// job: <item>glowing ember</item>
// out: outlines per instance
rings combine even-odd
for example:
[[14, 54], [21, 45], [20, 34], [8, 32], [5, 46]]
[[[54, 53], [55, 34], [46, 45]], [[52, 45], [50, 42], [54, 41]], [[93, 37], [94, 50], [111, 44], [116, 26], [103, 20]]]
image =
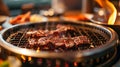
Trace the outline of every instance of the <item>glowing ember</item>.
[[31, 61], [33, 59], [30, 57], [28, 57], [28, 61]]
[[36, 51], [36, 52], [40, 52], [40, 48], [38, 47]]
[[21, 55], [21, 57], [25, 62], [26, 60], [25, 56]]
[[108, 0], [95, 0], [99, 5], [107, 10], [111, 13], [109, 17], [108, 22], [109, 25], [113, 25], [115, 22], [117, 15], [117, 11], [114, 5]]

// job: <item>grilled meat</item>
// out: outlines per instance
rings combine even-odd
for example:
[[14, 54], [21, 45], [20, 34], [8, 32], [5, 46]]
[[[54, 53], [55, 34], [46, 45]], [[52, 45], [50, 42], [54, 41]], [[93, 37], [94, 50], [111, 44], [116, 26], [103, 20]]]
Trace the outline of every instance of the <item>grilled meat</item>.
[[68, 37], [69, 38], [64, 37], [66, 38], [62, 38], [56, 37], [57, 38], [53, 37], [47, 37], [37, 38], [39, 39], [35, 38], [32, 38], [28, 40], [29, 44], [32, 46], [37, 46], [35, 45], [40, 46], [45, 46], [51, 43], [52, 44], [56, 47], [66, 46], [64, 47], [68, 48], [72, 48], [71, 47], [85, 44], [90, 44], [90, 43], [89, 39], [85, 36], [79, 36], [70, 38]]
[[43, 30], [33, 30], [35, 31], [30, 31], [26, 33], [27, 35], [27, 37], [42, 37], [46, 35], [44, 34], [48, 33]]
[[[82, 36], [84, 35], [80, 36], [71, 36], [75, 33], [78, 33], [74, 27], [69, 25], [57, 25], [56, 28], [56, 30], [52, 30], [48, 31], [44, 30], [39, 30], [29, 31], [25, 34], [27, 34], [27, 37], [29, 37], [28, 41], [29, 45], [31, 48], [34, 47], [41, 47], [41, 49], [47, 48], [48, 49], [53, 49], [62, 48], [67, 49], [79, 46], [79, 45], [83, 45], [88, 44], [90, 45], [90, 42], [87, 36]], [[52, 47], [52, 48], [49, 47], [53, 46]]]
[[47, 30], [39, 30], [29, 31], [25, 34], [29, 37], [41, 37], [53, 35], [62, 36], [62, 34], [67, 34], [69, 32], [77, 32], [75, 28], [69, 25], [57, 25], [56, 28], [56, 30], [49, 31]]

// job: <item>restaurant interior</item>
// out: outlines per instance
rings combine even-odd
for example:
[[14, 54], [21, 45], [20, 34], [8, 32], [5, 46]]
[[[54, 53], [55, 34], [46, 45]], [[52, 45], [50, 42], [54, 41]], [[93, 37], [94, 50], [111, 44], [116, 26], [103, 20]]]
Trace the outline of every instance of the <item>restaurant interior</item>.
[[0, 67], [120, 67], [120, 0], [0, 0]]

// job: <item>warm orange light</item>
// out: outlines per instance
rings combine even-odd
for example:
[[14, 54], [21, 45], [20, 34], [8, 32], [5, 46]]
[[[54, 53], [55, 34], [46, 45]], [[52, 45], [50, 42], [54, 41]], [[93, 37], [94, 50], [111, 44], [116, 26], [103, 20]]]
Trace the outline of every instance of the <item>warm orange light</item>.
[[25, 61], [26, 60], [25, 56], [21, 55], [21, 58]]
[[113, 25], [115, 22], [117, 15], [117, 11], [114, 5], [108, 0], [95, 0], [99, 5], [107, 10], [111, 13], [109, 17], [108, 22], [109, 25]]
[[40, 52], [40, 48], [38, 47], [36, 51], [36, 52]]
[[76, 61], [75, 63], [74, 61], [74, 66], [77, 67], [78, 66]]
[[28, 61], [31, 61], [33, 59], [30, 57], [28, 57]]

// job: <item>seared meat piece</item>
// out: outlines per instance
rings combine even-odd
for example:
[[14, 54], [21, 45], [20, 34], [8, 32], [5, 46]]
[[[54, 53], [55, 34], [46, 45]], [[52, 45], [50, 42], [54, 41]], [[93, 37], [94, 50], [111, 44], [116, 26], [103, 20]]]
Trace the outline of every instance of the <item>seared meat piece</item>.
[[64, 39], [64, 40], [65, 45], [64, 43], [65, 47], [70, 48], [74, 46], [75, 46], [74, 40], [71, 38], [66, 38], [68, 39]]
[[90, 44], [90, 43], [89, 39], [85, 36], [80, 36], [72, 38], [73, 39], [75, 44], [77, 45], [84, 44]]
[[26, 33], [27, 37], [42, 37], [46, 35], [46, 33], [49, 33], [47, 31], [41, 30], [36, 30], [32, 31], [29, 31]]
[[57, 25], [56, 28], [56, 30], [52, 30], [48, 31], [44, 30], [39, 30], [29, 31], [25, 34], [27, 34], [27, 37], [29, 37], [28, 42], [30, 47], [40, 47], [40, 49], [44, 49], [43, 50], [47, 48], [48, 50], [60, 48], [63, 49], [67, 49], [82, 45], [87, 45], [85, 44], [90, 45], [90, 43], [89, 39], [85, 36], [72, 36], [72, 34], [77, 33], [78, 33], [75, 28], [69, 25]]
[[76, 32], [75, 28], [69, 25], [57, 25], [56, 28], [56, 30], [49, 31], [45, 30], [39, 30], [29, 31], [25, 34], [29, 37], [41, 37], [45, 36], [56, 35], [62, 37], [62, 34], [66, 34], [66, 33], [71, 31], [72, 32]]
[[70, 48], [74, 46], [82, 45], [86, 44], [90, 44], [90, 43], [89, 39], [85, 36], [80, 36], [76, 37], [72, 37], [72, 38], [67, 37], [69, 38], [64, 37], [66, 38], [62, 38], [56, 37], [57, 38], [51, 37], [42, 37], [38, 39], [33, 38], [28, 40], [29, 44], [32, 46], [36, 45], [35, 46], [37, 45], [40, 46], [45, 46], [49, 44], [50, 43], [54, 45], [55, 47], [59, 47], [64, 46], [67, 48]]
[[68, 25], [61, 25], [59, 24], [55, 27], [57, 28], [56, 31], [65, 31], [70, 30], [75, 31], [76, 30], [75, 27]]
[[30, 45], [35, 45], [36, 43], [36, 39], [34, 38], [30, 38], [32, 39], [28, 39]]

